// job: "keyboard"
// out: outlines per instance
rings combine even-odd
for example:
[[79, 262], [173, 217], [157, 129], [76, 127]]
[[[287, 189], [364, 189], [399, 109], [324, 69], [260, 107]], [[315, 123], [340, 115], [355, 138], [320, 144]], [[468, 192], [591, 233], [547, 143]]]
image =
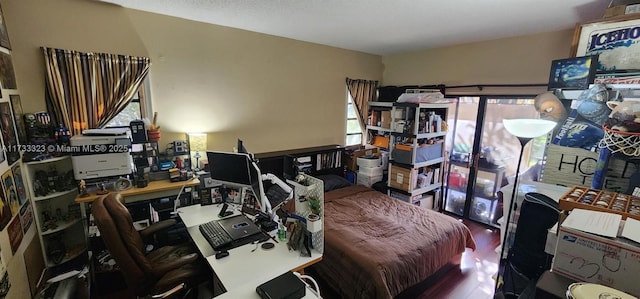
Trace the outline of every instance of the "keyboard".
[[199, 228], [200, 231], [209, 244], [213, 247], [213, 249], [217, 250], [226, 245], [232, 242], [233, 240], [216, 221], [212, 221], [200, 225]]

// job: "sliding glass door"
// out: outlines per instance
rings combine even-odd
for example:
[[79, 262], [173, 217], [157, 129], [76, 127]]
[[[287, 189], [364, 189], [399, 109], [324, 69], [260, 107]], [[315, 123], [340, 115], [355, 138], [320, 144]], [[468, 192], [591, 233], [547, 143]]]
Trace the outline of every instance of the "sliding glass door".
[[[512, 181], [517, 167], [520, 145], [516, 137], [509, 134], [502, 125], [502, 119], [525, 118], [538, 118], [538, 114], [533, 105], [533, 98], [511, 97], [482, 97], [459, 97], [458, 119], [454, 130], [450, 130], [454, 136], [450, 136], [449, 159], [449, 171], [444, 194], [444, 210], [478, 222], [498, 227], [498, 219], [502, 217], [503, 211], [502, 204], [497, 197], [497, 191]], [[544, 153], [545, 143], [540, 144], [533, 142], [526, 148], [521, 168], [524, 172], [538, 173]]]

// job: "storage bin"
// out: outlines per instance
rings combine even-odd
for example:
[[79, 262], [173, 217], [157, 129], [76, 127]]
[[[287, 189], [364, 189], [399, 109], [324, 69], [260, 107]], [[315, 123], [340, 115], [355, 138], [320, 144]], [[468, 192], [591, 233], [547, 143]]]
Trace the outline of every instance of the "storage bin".
[[[396, 146], [392, 153], [392, 157], [395, 162], [399, 163], [410, 164], [419, 163], [443, 157], [442, 156], [442, 143], [437, 143], [433, 144], [415, 147], [400, 145]], [[415, 161], [412, 161], [413, 151], [416, 151], [416, 156]]]
[[422, 199], [423, 198], [421, 194], [412, 196], [410, 195], [392, 191], [391, 190], [390, 195], [391, 197], [405, 202], [414, 204], [419, 205], [419, 204]]
[[358, 185], [363, 185], [369, 187], [378, 182], [382, 181], [383, 176], [381, 175], [375, 176], [361, 175], [359, 172], [357, 176], [357, 181]]
[[360, 166], [362, 167], [359, 167], [358, 175], [373, 176], [379, 176], [383, 175], [383, 170], [384, 170], [382, 166], [370, 167], [366, 167]]
[[364, 156], [362, 157], [358, 157], [357, 160], [357, 164], [360, 168], [363, 167], [376, 167], [380, 165], [381, 165], [381, 160], [379, 156]]

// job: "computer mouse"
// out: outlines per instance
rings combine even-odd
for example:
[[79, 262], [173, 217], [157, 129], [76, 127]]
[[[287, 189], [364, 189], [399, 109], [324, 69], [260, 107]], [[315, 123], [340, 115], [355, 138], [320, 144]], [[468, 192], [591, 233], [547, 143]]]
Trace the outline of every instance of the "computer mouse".
[[229, 256], [229, 252], [227, 251], [220, 251], [215, 254], [215, 258], [218, 259], [219, 259]]

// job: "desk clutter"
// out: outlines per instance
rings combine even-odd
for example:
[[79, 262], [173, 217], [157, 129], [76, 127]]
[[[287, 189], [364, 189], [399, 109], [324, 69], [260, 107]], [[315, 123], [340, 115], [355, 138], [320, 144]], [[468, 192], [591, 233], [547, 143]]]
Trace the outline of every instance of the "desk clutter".
[[559, 202], [561, 210], [569, 211], [575, 208], [585, 209], [613, 213], [621, 215], [624, 220], [628, 217], [640, 220], [640, 197], [604, 190], [598, 190], [583, 186], [574, 186], [561, 197]]

